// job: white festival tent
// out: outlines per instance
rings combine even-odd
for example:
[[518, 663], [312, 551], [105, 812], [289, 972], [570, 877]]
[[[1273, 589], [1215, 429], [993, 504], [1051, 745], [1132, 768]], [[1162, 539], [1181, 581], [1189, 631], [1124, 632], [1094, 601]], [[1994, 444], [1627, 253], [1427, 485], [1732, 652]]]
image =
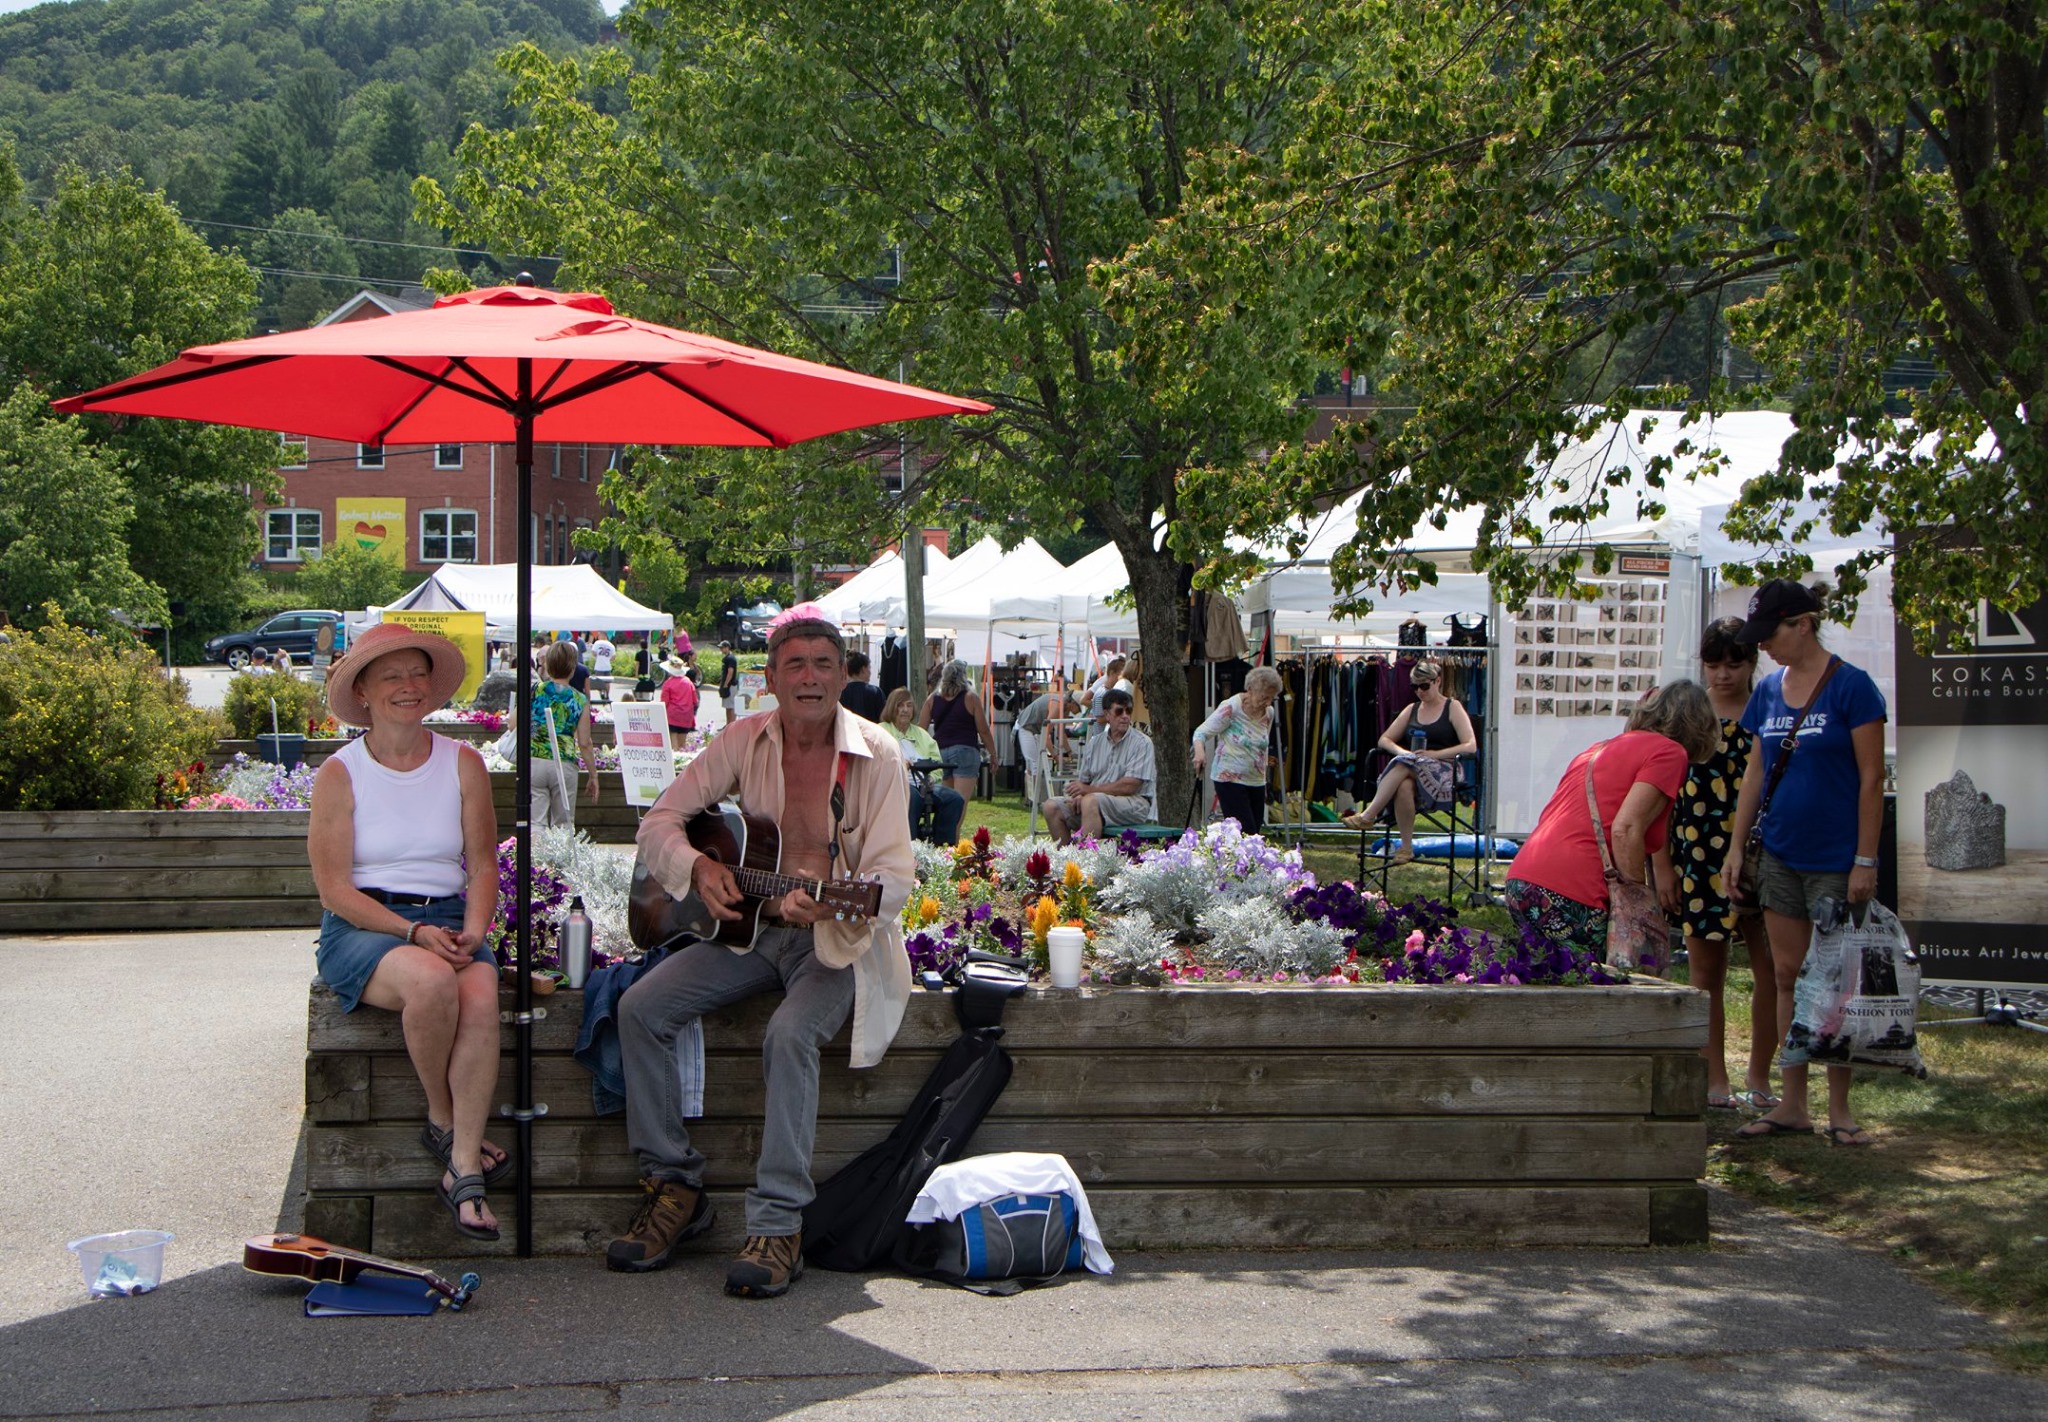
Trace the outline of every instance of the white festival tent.
[[928, 629], [952, 632], [957, 655], [974, 664], [1034, 650], [1035, 640], [993, 629], [992, 604], [1031, 590], [1062, 586], [1067, 570], [1033, 539], [1028, 538], [977, 575], [942, 580], [938, 587], [928, 582], [925, 616]]
[[1044, 626], [1094, 637], [1137, 637], [1136, 610], [1112, 608], [1107, 602], [1110, 595], [1128, 590], [1129, 582], [1122, 554], [1113, 542], [1108, 542], [1061, 571], [1057, 580], [1014, 595], [998, 597], [991, 601], [989, 612], [992, 629], [1024, 636]]
[[[828, 615], [843, 626], [862, 623], [861, 611], [867, 601], [903, 597], [906, 576], [904, 560], [895, 548], [881, 553], [869, 566], [815, 600]], [[952, 564], [946, 553], [928, 545], [924, 552], [926, 577], [942, 572]]]
[[[1740, 412], [1682, 427], [1680, 411], [1636, 411], [1559, 453], [1531, 502], [1550, 546], [1611, 544], [1618, 548], [1698, 556], [1703, 511], [1731, 504], [1749, 478], [1773, 468], [1792, 428], [1789, 416], [1774, 412]], [[1385, 632], [1412, 611], [1432, 625], [1432, 639], [1441, 640], [1444, 615], [1486, 613], [1491, 598], [1484, 576], [1442, 569], [1458, 567], [1477, 542], [1482, 511], [1472, 506], [1451, 512], [1441, 530], [1425, 520], [1417, 524], [1400, 548], [1429, 556], [1441, 566], [1437, 585], [1375, 597], [1375, 610], [1364, 619], [1337, 618], [1330, 610], [1336, 599], [1329, 558], [1357, 534], [1357, 509], [1370, 490], [1358, 492], [1306, 527], [1307, 541], [1300, 558], [1287, 560], [1284, 548], [1266, 548], [1276, 566], [1248, 589], [1243, 603], [1248, 614], [1271, 613], [1276, 630], [1314, 636]], [[1580, 530], [1550, 518], [1550, 508], [1586, 502], [1605, 486], [1608, 509]], [[1661, 488], [1650, 487], [1644, 472], [1659, 455], [1675, 461]], [[1678, 453], [1680, 442], [1720, 453], [1713, 467], [1704, 469], [1700, 452]], [[1625, 482], [1606, 487], [1607, 470], [1627, 469]]]
[[[609, 584], [593, 567], [579, 563], [536, 567], [532, 571], [530, 622], [533, 631], [672, 631], [673, 619], [669, 614], [640, 605]], [[486, 636], [493, 641], [510, 641], [516, 634], [516, 584], [518, 564], [445, 564], [416, 587], [391, 604], [349, 618], [352, 634], [395, 611], [482, 611], [486, 617]]]
[[[936, 597], [951, 587], [978, 577], [1003, 560], [1001, 546], [991, 537], [986, 536], [968, 550], [950, 560], [942, 569], [927, 568], [924, 584], [924, 596], [927, 627], [933, 627], [930, 611]], [[858, 610], [858, 621], [900, 627], [904, 623], [906, 598], [900, 581], [893, 593], [884, 588], [863, 599]]]

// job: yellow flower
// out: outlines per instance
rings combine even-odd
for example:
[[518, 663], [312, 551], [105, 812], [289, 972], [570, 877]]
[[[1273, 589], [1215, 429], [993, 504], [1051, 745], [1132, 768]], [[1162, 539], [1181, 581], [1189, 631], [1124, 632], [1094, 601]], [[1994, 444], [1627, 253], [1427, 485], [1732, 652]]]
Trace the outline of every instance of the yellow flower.
[[972, 858], [975, 853], [974, 845], [970, 839], [964, 837], [957, 841], [954, 851], [957, 859], [965, 859]]
[[1077, 888], [1084, 882], [1084, 876], [1079, 863], [1070, 859], [1066, 864], [1063, 877], [1063, 883], [1068, 888]]
[[926, 896], [921, 899], [918, 908], [920, 923], [928, 924], [936, 921], [940, 917], [941, 907], [937, 899], [930, 896]]

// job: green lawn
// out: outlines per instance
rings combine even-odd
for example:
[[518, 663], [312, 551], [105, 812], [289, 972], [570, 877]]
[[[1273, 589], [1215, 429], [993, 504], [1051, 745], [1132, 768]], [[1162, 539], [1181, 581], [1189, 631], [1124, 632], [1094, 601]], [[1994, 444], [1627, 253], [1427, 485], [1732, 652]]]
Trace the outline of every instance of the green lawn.
[[[2048, 1036], [2015, 1029], [1968, 1028], [1926, 1031], [1920, 1040], [1931, 1077], [1917, 1082], [1887, 1072], [1858, 1079], [1854, 1108], [1877, 1142], [1866, 1149], [1832, 1148], [1819, 1136], [1731, 1144], [1732, 1133], [1748, 1117], [1730, 1112], [1711, 1112], [1709, 1178], [1744, 1196], [1783, 1208], [1825, 1229], [1887, 1249], [1938, 1287], [2003, 1322], [2010, 1340], [1997, 1351], [2003, 1362], [2048, 1369]], [[986, 824], [996, 839], [1027, 832], [1027, 811], [1020, 795], [1012, 793], [970, 804], [964, 832]], [[1728, 976], [1729, 1055], [1739, 1083], [1752, 979], [1740, 948]], [[1396, 897], [1444, 896], [1444, 868], [1418, 864], [1395, 870], [1390, 883]], [[1305, 863], [1322, 879], [1354, 877], [1357, 849], [1326, 844], [1305, 851]], [[1462, 921], [1495, 931], [1508, 925], [1498, 907], [1460, 907]], [[1964, 1015], [1929, 1007], [1923, 1020]], [[1824, 1110], [1823, 1086], [1815, 1072], [1815, 1107]]]

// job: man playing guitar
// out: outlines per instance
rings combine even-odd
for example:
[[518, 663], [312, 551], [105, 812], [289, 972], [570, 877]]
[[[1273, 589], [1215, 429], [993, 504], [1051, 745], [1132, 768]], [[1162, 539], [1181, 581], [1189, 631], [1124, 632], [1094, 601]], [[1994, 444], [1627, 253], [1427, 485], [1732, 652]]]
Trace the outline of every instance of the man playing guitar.
[[914, 881], [904, 768], [893, 734], [839, 706], [846, 677], [842, 636], [814, 605], [802, 605], [778, 617], [768, 640], [767, 688], [776, 696], [775, 710], [739, 719], [695, 758], [648, 813], [637, 836], [641, 862], [676, 899], [692, 892], [718, 920], [738, 920], [746, 898], [728, 866], [692, 847], [685, 825], [736, 792], [741, 810], [779, 828], [781, 874], [824, 881], [871, 877], [881, 884], [879, 908], [871, 920], [828, 911], [800, 886], [762, 904], [761, 925], [749, 948], [694, 941], [646, 972], [620, 999], [619, 1015], [629, 1143], [639, 1157], [645, 1198], [627, 1232], [608, 1246], [607, 1267], [638, 1273], [666, 1266], [676, 1246], [710, 1228], [714, 1214], [701, 1189], [706, 1158], [692, 1146], [681, 1112], [673, 1043], [688, 1022], [722, 1006], [778, 989], [784, 993], [764, 1037], [765, 1117], [755, 1183], [746, 1196], [747, 1243], [728, 1271], [726, 1292], [745, 1297], [777, 1297], [801, 1274], [801, 1211], [815, 1194], [810, 1173], [821, 1049], [852, 1013], [852, 1066], [878, 1064], [900, 1024], [912, 986], [899, 917]]

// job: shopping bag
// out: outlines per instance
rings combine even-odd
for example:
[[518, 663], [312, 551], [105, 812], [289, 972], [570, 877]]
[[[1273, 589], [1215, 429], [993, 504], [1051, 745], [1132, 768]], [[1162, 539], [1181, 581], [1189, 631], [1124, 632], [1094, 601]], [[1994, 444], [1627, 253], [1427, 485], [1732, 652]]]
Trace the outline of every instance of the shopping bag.
[[1795, 984], [1794, 1017], [1783, 1048], [1781, 1065], [1812, 1063], [1900, 1071], [1917, 1078], [1927, 1074], [1917, 1047], [1917, 1008], [1921, 979], [1920, 963], [1900, 920], [1874, 899], [1857, 911], [1831, 898], [1816, 903], [1812, 942]]

